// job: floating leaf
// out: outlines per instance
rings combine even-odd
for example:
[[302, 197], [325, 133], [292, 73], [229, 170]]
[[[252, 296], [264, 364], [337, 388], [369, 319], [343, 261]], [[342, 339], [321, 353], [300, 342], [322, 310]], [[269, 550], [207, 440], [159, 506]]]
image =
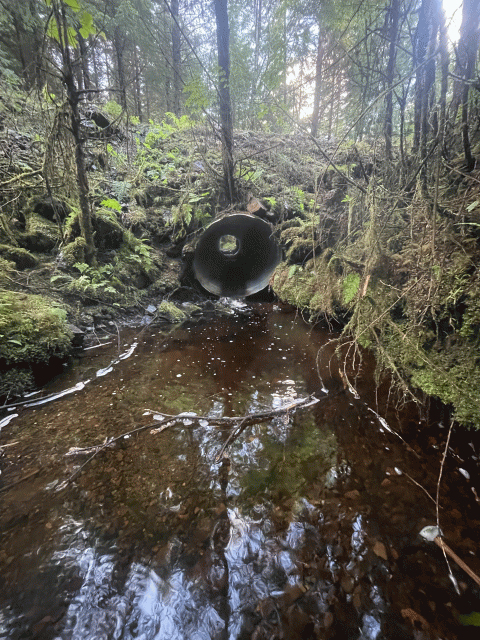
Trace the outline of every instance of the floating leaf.
[[462, 625], [467, 626], [473, 626], [480, 627], [480, 612], [473, 612], [469, 614], [459, 615], [459, 619]]

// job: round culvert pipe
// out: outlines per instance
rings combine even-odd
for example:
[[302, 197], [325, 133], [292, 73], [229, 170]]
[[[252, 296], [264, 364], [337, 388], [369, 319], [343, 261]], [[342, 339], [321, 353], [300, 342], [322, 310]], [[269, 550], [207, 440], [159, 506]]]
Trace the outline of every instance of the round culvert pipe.
[[239, 213], [226, 216], [211, 223], [199, 239], [194, 253], [193, 268], [195, 276], [202, 286], [211, 293], [221, 296], [241, 298], [255, 293], [266, 287], [276, 267], [281, 260], [281, 251], [273, 235], [273, 228], [269, 223], [257, 217], [244, 213]]

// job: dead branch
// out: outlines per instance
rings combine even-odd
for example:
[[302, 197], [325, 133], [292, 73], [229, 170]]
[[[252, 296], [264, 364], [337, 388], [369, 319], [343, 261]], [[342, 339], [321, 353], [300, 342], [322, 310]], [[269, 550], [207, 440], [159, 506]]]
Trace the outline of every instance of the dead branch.
[[155, 412], [161, 419], [146, 425], [142, 425], [113, 438], [107, 438], [102, 444], [81, 448], [75, 447], [70, 449], [66, 454], [68, 456], [87, 455], [91, 456], [66, 480], [65, 486], [72, 482], [90, 462], [95, 457], [102, 451], [113, 446], [120, 441], [146, 430], [150, 430], [155, 433], [159, 433], [178, 423], [185, 424], [184, 420], [189, 420], [191, 424], [197, 424], [201, 421], [206, 421], [210, 424], [223, 427], [230, 426], [237, 427], [225, 442], [216, 458], [217, 462], [223, 456], [224, 450], [249, 426], [282, 415], [288, 414], [293, 411], [309, 407], [320, 401], [312, 395], [305, 398], [297, 399], [278, 409], [235, 417], [225, 417], [215, 418], [208, 416], [199, 416], [188, 413], [183, 413], [176, 415]]

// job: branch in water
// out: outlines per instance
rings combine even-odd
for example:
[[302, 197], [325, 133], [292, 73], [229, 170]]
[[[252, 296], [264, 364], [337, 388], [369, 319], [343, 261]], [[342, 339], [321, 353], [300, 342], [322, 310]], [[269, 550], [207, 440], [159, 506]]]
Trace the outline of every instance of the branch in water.
[[237, 428], [232, 432], [216, 457], [216, 462], [222, 457], [227, 447], [249, 426], [281, 415], [288, 414], [292, 411], [309, 407], [320, 401], [312, 395], [307, 397], [293, 401], [284, 406], [274, 410], [250, 414], [238, 417], [229, 417], [213, 418], [209, 416], [198, 416], [187, 413], [173, 415], [157, 412], [161, 419], [149, 424], [140, 426], [113, 438], [108, 438], [101, 444], [83, 448], [74, 447], [67, 452], [66, 456], [83, 455], [91, 455], [68, 479], [65, 486], [74, 480], [89, 463], [94, 458], [102, 451], [113, 446], [121, 440], [149, 429], [157, 433], [161, 432], [174, 425], [187, 419], [194, 425], [202, 421], [206, 421], [210, 424], [221, 426], [236, 426]]

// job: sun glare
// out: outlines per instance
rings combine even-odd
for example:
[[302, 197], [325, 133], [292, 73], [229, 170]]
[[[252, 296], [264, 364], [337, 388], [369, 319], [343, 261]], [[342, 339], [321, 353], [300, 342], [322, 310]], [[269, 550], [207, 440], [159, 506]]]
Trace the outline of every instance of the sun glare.
[[459, 38], [460, 27], [462, 18], [462, 12], [463, 4], [461, 0], [443, 0], [443, 5], [448, 33], [448, 37], [452, 43], [456, 43]]

